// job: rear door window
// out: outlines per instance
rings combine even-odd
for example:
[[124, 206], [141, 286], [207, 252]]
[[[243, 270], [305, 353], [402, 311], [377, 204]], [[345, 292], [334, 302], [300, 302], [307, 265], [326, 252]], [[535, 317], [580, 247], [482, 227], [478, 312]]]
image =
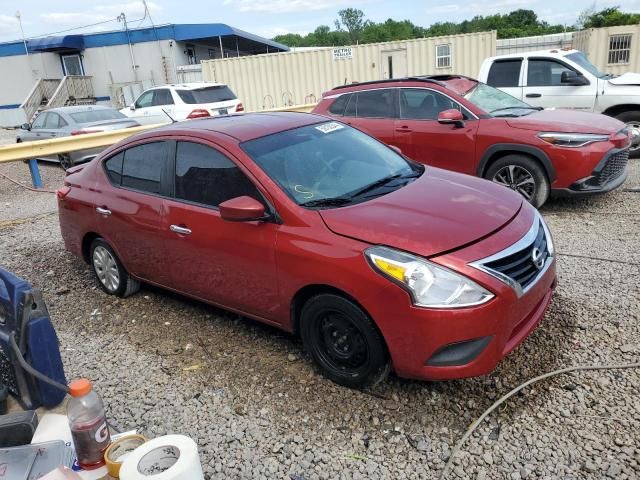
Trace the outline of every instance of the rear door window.
[[344, 113], [347, 105], [352, 95], [350, 94], [344, 94], [336, 98], [331, 105], [328, 110], [332, 115], [342, 116]]
[[495, 61], [491, 66], [486, 83], [491, 86], [498, 88], [516, 87], [519, 86], [520, 73], [522, 64], [522, 59], [509, 60]]
[[176, 150], [175, 185], [175, 198], [211, 207], [216, 207], [224, 201], [241, 196], [249, 196], [259, 201], [264, 202], [256, 187], [236, 164], [218, 150], [208, 146], [192, 142], [178, 142]]
[[121, 186], [149, 193], [158, 194], [162, 194], [162, 173], [166, 164], [169, 145], [165, 142], [154, 142], [129, 148], [124, 153]]
[[120, 152], [120, 153], [110, 158], [104, 162], [104, 167], [107, 173], [109, 179], [115, 186], [120, 186], [121, 182], [124, 156], [124, 152]]
[[362, 91], [357, 93], [357, 105], [356, 109], [358, 118], [395, 118], [396, 89], [377, 89], [379, 90]]

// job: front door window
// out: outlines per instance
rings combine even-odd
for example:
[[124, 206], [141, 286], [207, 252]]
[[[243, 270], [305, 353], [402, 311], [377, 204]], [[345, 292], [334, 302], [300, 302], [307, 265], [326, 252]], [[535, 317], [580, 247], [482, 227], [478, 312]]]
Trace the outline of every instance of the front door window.
[[66, 55], [62, 56], [62, 60], [64, 73], [65, 76], [70, 75], [84, 75], [83, 65], [79, 54], [72, 55]]

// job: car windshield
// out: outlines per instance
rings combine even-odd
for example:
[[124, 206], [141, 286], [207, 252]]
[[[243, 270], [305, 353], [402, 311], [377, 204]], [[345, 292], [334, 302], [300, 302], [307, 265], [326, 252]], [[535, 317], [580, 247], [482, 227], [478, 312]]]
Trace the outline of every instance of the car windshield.
[[521, 116], [526, 115], [538, 109], [500, 90], [479, 82], [475, 87], [464, 95], [466, 99], [486, 112], [494, 116]]
[[603, 79], [612, 77], [611, 76], [602, 72], [594, 65], [590, 62], [586, 55], [582, 52], [576, 52], [566, 55], [566, 58], [570, 60], [589, 72], [590, 73], [598, 78], [602, 78]]
[[408, 161], [401, 155], [389, 147], [357, 130], [337, 122], [326, 122], [285, 131], [245, 142], [240, 147], [299, 205], [310, 208], [332, 208], [359, 202], [394, 191], [412, 181], [424, 171], [424, 167]]
[[237, 97], [228, 86], [224, 85], [214, 86], [190, 90], [176, 90], [181, 99], [187, 104], [201, 104], [214, 103], [235, 100]]
[[88, 123], [118, 119], [124, 119], [128, 118], [125, 115], [114, 109], [100, 109], [96, 110], [88, 110], [69, 114], [76, 123]]

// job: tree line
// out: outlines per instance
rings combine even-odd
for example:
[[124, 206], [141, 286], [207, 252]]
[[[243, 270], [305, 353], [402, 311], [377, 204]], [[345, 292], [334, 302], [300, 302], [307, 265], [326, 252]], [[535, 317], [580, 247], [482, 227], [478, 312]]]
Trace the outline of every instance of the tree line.
[[355, 8], [347, 8], [339, 11], [333, 29], [326, 25], [321, 25], [307, 35], [291, 34], [277, 35], [273, 40], [291, 47], [326, 46], [337, 46], [390, 41], [497, 30], [497, 38], [513, 38], [566, 32], [589, 28], [593, 28], [640, 23], [640, 14], [622, 12], [618, 6], [597, 11], [593, 8], [583, 11], [574, 25], [551, 24], [538, 18], [534, 10], [520, 9], [508, 13], [485, 16], [476, 16], [471, 19], [460, 22], [437, 22], [426, 28], [419, 26], [408, 20], [399, 21], [391, 19], [378, 23], [366, 19], [363, 11]]

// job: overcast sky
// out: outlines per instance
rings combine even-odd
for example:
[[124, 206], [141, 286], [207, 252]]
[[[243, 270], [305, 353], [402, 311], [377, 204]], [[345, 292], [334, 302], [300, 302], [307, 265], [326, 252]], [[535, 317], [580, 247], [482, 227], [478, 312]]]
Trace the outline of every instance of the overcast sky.
[[[284, 33], [307, 33], [320, 24], [332, 26], [339, 10], [348, 7], [359, 7], [371, 21], [383, 21], [389, 17], [396, 20], [409, 19], [420, 26], [427, 26], [438, 21], [460, 21], [474, 16], [508, 12], [520, 8], [534, 9], [539, 17], [551, 23], [573, 24], [581, 11], [594, 5], [599, 9], [618, 5], [625, 11], [640, 12], [640, 0], [573, 0], [567, 1], [545, 0], [376, 0], [152, 0], [148, 2], [154, 23], [224, 23], [250, 32], [268, 37]], [[122, 28], [114, 18], [121, 12], [125, 13], [132, 27], [149, 24], [148, 18], [144, 23], [135, 21], [143, 17], [144, 9], [141, 0], [126, 0], [111, 2], [107, 0], [66, 0], [62, 1], [40, 0], [0, 0], [0, 42], [21, 39], [19, 27], [15, 14], [19, 9], [26, 37], [37, 36], [99, 22], [108, 22], [76, 31], [102, 31]]]

